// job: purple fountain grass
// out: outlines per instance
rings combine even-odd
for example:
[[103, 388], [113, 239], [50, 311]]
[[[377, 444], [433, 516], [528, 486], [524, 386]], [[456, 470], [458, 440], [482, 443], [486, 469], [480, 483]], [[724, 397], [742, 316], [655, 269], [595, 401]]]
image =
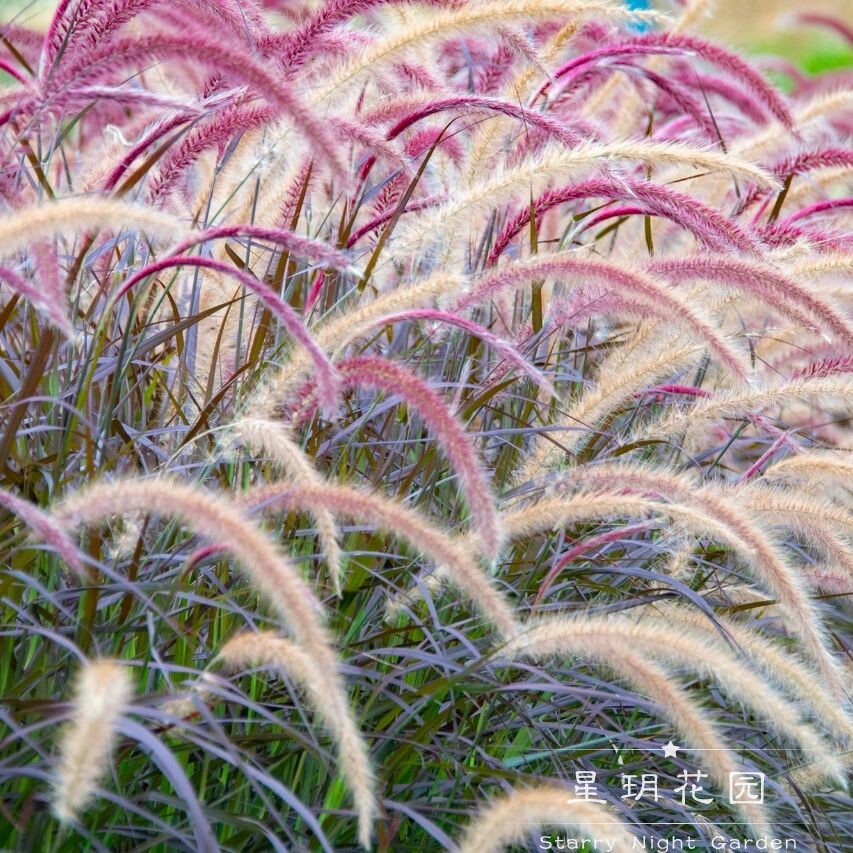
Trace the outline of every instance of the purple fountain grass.
[[402, 61], [395, 64], [396, 71], [408, 82], [413, 84], [412, 88], [421, 89], [426, 92], [440, 92], [444, 87], [440, 80], [428, 69], [422, 64], [409, 61]]
[[[290, 73], [294, 73], [311, 58], [312, 53], [316, 48], [319, 39], [331, 29], [355, 16], [385, 4], [404, 3], [408, 0], [324, 0], [320, 8], [300, 26], [287, 34], [287, 38], [281, 49], [281, 61]], [[455, 0], [425, 0], [425, 2], [441, 6], [461, 5]]]
[[739, 56], [717, 44], [683, 32], [676, 33], [647, 33], [638, 38], [643, 43], [661, 43], [682, 48], [696, 54], [706, 61], [716, 66], [742, 83], [776, 118], [786, 129], [795, 132], [796, 124], [779, 92], [765, 80], [761, 74]]
[[[459, 853], [499, 853], [518, 842], [524, 842], [533, 830], [541, 826], [559, 826], [563, 828], [560, 843], [574, 835], [590, 837], [601, 842], [602, 847], [614, 853], [628, 853], [642, 844], [624, 821], [599, 801], [593, 802], [572, 799], [570, 790], [555, 784], [541, 784], [537, 787], [527, 789], [517, 788], [490, 803], [481, 806], [480, 812], [473, 817], [458, 845]], [[541, 835], [550, 844], [551, 836]]]
[[71, 38], [66, 42], [65, 60], [72, 51], [79, 50], [85, 51], [105, 42], [124, 25], [143, 12], [157, 4], [160, 0], [82, 0], [75, 11], [75, 24]]
[[[55, 517], [67, 526], [93, 523], [112, 515], [119, 509], [126, 513], [137, 511], [177, 515], [199, 534], [215, 543], [221, 543], [236, 557], [252, 582], [282, 616], [288, 629], [316, 666], [318, 678], [323, 680], [329, 702], [337, 714], [350, 716], [349, 705], [344, 684], [337, 670], [336, 656], [321, 618], [322, 607], [298, 572], [264, 533], [230, 501], [174, 480], [154, 479], [119, 482], [110, 484], [98, 483], [66, 500], [54, 510]], [[369, 844], [374, 809], [364, 808], [360, 837]], [[373, 790], [366, 792], [368, 799], [373, 799]]]
[[[674, 604], [663, 608], [661, 615], [671, 624], [677, 622], [708, 636], [714, 642], [720, 642], [720, 628], [736, 643], [741, 655], [747, 655], [750, 663], [770, 679], [775, 689], [781, 689], [796, 702], [804, 704], [808, 710], [809, 716], [816, 720], [838, 742], [845, 742], [853, 731], [849, 715], [826, 692], [813, 690], [808, 687], [813, 678], [808, 667], [801, 661], [787, 653], [783, 646], [749, 627], [739, 620], [716, 614], [713, 621], [696, 609]], [[655, 604], [654, 608], [657, 612], [660, 606]]]
[[[343, 388], [351, 387], [372, 388], [402, 398], [409, 409], [413, 410], [424, 420], [443, 448], [459, 481], [461, 490], [466, 497], [474, 526], [478, 532], [487, 555], [491, 559], [496, 558], [501, 542], [495, 500], [471, 439], [443, 400], [428, 384], [402, 365], [380, 357], [370, 356], [357, 356], [340, 362], [336, 365]], [[310, 405], [306, 401], [301, 408], [302, 418], [310, 415]]]
[[377, 817], [376, 783], [367, 746], [352, 718], [348, 708], [341, 708], [334, 695], [330, 695], [325, 680], [318, 671], [310, 653], [286, 639], [279, 637], [272, 632], [242, 633], [229, 639], [220, 650], [216, 658], [232, 670], [273, 664], [284, 676], [290, 676], [305, 689], [312, 699], [319, 714], [337, 741], [341, 772], [351, 789], [360, 823], [359, 840], [363, 848], [370, 850], [374, 823]]
[[364, 166], [360, 171], [359, 176], [362, 181], [374, 163], [378, 160], [382, 160], [403, 171], [406, 176], [411, 177], [413, 170], [410, 164], [397, 147], [389, 143], [388, 138], [359, 122], [346, 120], [339, 117], [333, 117], [329, 122], [335, 133], [342, 141], [350, 143], [355, 141], [370, 153]]
[[[386, 138], [390, 141], [425, 118], [447, 111], [480, 109], [514, 118], [523, 124], [541, 133], [544, 138], [553, 139], [569, 147], [574, 147], [596, 136], [583, 121], [576, 127], [543, 114], [499, 98], [471, 94], [439, 98], [432, 95], [419, 99], [407, 99], [383, 105], [365, 116], [366, 122], [379, 124], [391, 120], [401, 112], [405, 113], [386, 132]], [[361, 177], [367, 176], [374, 161], [372, 157], [361, 170]]]
[[[310, 459], [293, 439], [288, 429], [279, 422], [261, 417], [241, 416], [233, 425], [233, 436], [237, 445], [241, 444], [271, 460], [276, 469], [292, 482], [318, 483], [323, 481]], [[341, 597], [342, 557], [338, 542], [339, 533], [333, 516], [327, 510], [318, 509], [314, 515], [320, 547], [327, 564], [335, 595]]]
[[31, 503], [20, 498], [0, 487], [0, 506], [20, 517], [35, 535], [52, 547], [60, 558], [84, 580], [89, 578], [83, 563], [78, 547], [66, 530], [50, 515]]
[[[629, 65], [625, 69], [636, 78], [645, 78], [655, 86], [663, 95], [662, 101], [669, 102], [667, 111], [688, 117], [702, 130], [704, 140], [721, 145], [719, 127], [706, 102], [697, 97], [681, 82], [646, 68]], [[626, 67], [621, 63], [615, 63], [615, 67]]]
[[655, 316], [655, 311], [639, 301], [628, 298], [624, 295], [599, 287], [581, 287], [567, 296], [553, 300], [548, 315], [548, 323], [557, 327], [574, 326], [587, 322], [591, 318], [611, 314], [620, 314], [647, 319]]
[[656, 523], [651, 521], [617, 528], [588, 538], [576, 544], [560, 555], [540, 584], [533, 602], [534, 607], [539, 606], [556, 579], [564, 569], [579, 557], [593, 549], [648, 531]]
[[[853, 580], [849, 493], [853, 331], [846, 290], [853, 267], [849, 229], [853, 70], [800, 68], [803, 53], [754, 60], [755, 23], [733, 4], [703, 21], [715, 0], [680, 0], [637, 13], [621, 0], [58, 0], [0, 34], [0, 560], [0, 653], [1, 849], [343, 849], [494, 849], [527, 839], [537, 820], [596, 846], [661, 840], [661, 824], [729, 841], [748, 833], [840, 848], [849, 833], [844, 752], [853, 730], [844, 694], [845, 597]], [[705, 771], [711, 804], [619, 798], [619, 767], [611, 747], [644, 756], [644, 775]], [[766, 804], [728, 804], [721, 795], [739, 769], [767, 775]], [[608, 807], [566, 804], [575, 770], [593, 771]], [[850, 28], [816, 10], [798, 21], [844, 39]], [[734, 34], [747, 51], [719, 46], [703, 33]], [[685, 751], [661, 757], [660, 743], [681, 736]], [[81, 661], [85, 671], [70, 703], [67, 683]], [[555, 618], [524, 623], [526, 613], [547, 611]], [[72, 721], [56, 749], [57, 721]]]
[[642, 204], [644, 211], [674, 221], [688, 230], [706, 247], [720, 251], [731, 249], [755, 254], [759, 249], [756, 240], [737, 224], [717, 210], [687, 195], [664, 185], [634, 179], [599, 176], [562, 187], [548, 190], [509, 219], [496, 239], [489, 256], [489, 263], [494, 264], [510, 243], [530, 222], [532, 211], [538, 217], [550, 210], [571, 201], [599, 197], [618, 199]]
[[4, 59], [0, 59], [0, 69], [8, 74], [20, 82], [24, 84], [28, 83], [28, 78], [10, 62]]
[[69, 8], [75, 0], [60, 0], [49, 25], [43, 40], [42, 59], [42, 73], [49, 69], [69, 35], [74, 20], [69, 13]]
[[810, 247], [813, 251], [831, 253], [849, 253], [853, 247], [853, 238], [848, 234], [817, 227], [805, 228], [792, 223], [776, 222], [756, 229], [757, 236], [769, 247], [775, 249], [782, 249], [800, 244], [804, 244]]
[[316, 184], [316, 172], [312, 158], [303, 158], [295, 175], [290, 181], [281, 203], [281, 207], [275, 221], [275, 225], [293, 228], [297, 225], [300, 199], [308, 196], [310, 191]]
[[623, 44], [666, 47], [689, 52], [716, 66], [744, 85], [771, 113], [789, 131], [795, 131], [796, 124], [781, 94], [763, 78], [761, 74], [739, 56], [717, 44], [692, 34], [681, 32], [644, 33]]
[[618, 290], [639, 297], [655, 312], [668, 318], [676, 317], [699, 336], [736, 377], [744, 380], [747, 372], [742, 360], [715, 329], [689, 305], [678, 298], [665, 285], [634, 271], [630, 271], [611, 263], [581, 258], [567, 252], [508, 266], [481, 279], [471, 291], [456, 302], [452, 310], [458, 312], [483, 302], [500, 290], [542, 277], [561, 274], [594, 277]]
[[848, 348], [853, 349], [853, 329], [842, 314], [814, 292], [768, 266], [724, 255], [654, 260], [647, 267], [649, 272], [677, 283], [701, 278], [710, 281], [727, 283], [755, 296], [778, 311], [813, 329], [813, 319], [829, 330]]
[[322, 607], [297, 571], [267, 536], [230, 501], [170, 478], [94, 483], [87, 489], [67, 498], [52, 511], [55, 521], [67, 527], [93, 523], [120, 513], [140, 512], [178, 515], [201, 536], [228, 549], [242, 564], [250, 579], [283, 617], [296, 639], [308, 649], [316, 649], [326, 662], [335, 660], [320, 618]]
[[[829, 72], [817, 76], [801, 75], [792, 94], [796, 100], [804, 100], [818, 96], [822, 94], [831, 95], [841, 91], [849, 91], [853, 75], [848, 69], [840, 69], [834, 72]], [[841, 128], [849, 128], [849, 121], [845, 121], [844, 115], [834, 116], [831, 122]]]
[[795, 224], [815, 214], [828, 213], [853, 207], [853, 197], [820, 201], [799, 209], [781, 221], [760, 229], [761, 236], [769, 243], [780, 245], [792, 245], [804, 241], [810, 244], [817, 251], [828, 253], [849, 253], [853, 247], [853, 235], [848, 231], [838, 228], [832, 229], [822, 223], [811, 223], [802, 226]]
[[205, 151], [216, 149], [221, 153], [227, 143], [237, 134], [262, 127], [275, 118], [275, 111], [269, 107], [233, 105], [215, 114], [212, 120], [203, 125], [194, 127], [179, 145], [172, 147], [162, 159], [159, 170], [150, 178], [146, 203], [153, 203], [168, 196], [186, 171]]
[[433, 96], [425, 97], [420, 104], [404, 100], [399, 103], [392, 102], [382, 106], [366, 117], [368, 121], [380, 123], [390, 120], [397, 114], [409, 110], [392, 125], [386, 133], [388, 139], [392, 139], [423, 119], [446, 111], [459, 110], [482, 110], [507, 116], [516, 119], [522, 124], [541, 131], [546, 135], [570, 147], [580, 144], [590, 139], [586, 127], [582, 125], [580, 130], [561, 121], [501, 98], [471, 94], [437, 98]]
[[74, 340], [76, 336], [70, 317], [66, 310], [66, 301], [64, 293], [54, 294], [47, 293], [37, 285], [28, 281], [15, 271], [7, 267], [0, 266], [0, 282], [4, 282], [14, 291], [30, 301], [35, 309], [42, 314], [69, 340]]
[[835, 696], [845, 695], [844, 680], [838, 664], [832, 655], [819, 612], [808, 596], [799, 576], [778, 546], [756, 521], [752, 513], [745, 514], [745, 508], [738, 505], [717, 487], [708, 485], [698, 488], [693, 479], [635, 466], [605, 464], [574, 469], [572, 476], [572, 486], [589, 488], [592, 492], [602, 488], [621, 494], [636, 493], [659, 499], [695, 507], [728, 529], [727, 538], [733, 543], [739, 543], [744, 556], [765, 585], [776, 595], [789, 615], [793, 630], [800, 638]]
[[[850, 149], [833, 146], [829, 146], [806, 151], [802, 151], [784, 158], [768, 168], [778, 179], [789, 180], [795, 176], [802, 175], [818, 169], [841, 167], [853, 168], [853, 153]], [[756, 200], [765, 196], [770, 192], [767, 188], [753, 187], [745, 194], [738, 205], [738, 213], [742, 212]]]
[[853, 355], [849, 356], [828, 358], [820, 361], [814, 362], [806, 367], [800, 369], [791, 375], [790, 380], [816, 378], [853, 373]]
[[805, 218], [810, 217], [815, 214], [844, 209], [853, 207], [853, 197], [826, 199], [812, 204], [794, 212], [778, 223], [779, 227], [784, 229]]
[[838, 17], [830, 15], [811, 12], [798, 12], [795, 19], [801, 24], [825, 27], [836, 33], [846, 40], [848, 43], [853, 44], [853, 27], [849, 26], [845, 21]]
[[749, 91], [733, 83], [729, 80], [715, 75], [699, 73], [691, 67], [678, 71], [677, 77], [683, 84], [696, 89], [704, 96], [715, 95], [738, 109], [740, 113], [754, 123], [760, 125], [767, 124], [769, 112], [764, 104]]
[[[561, 81], [557, 92], [563, 92], [580, 75], [579, 70], [602, 59], [611, 60], [616, 57], [644, 56], [657, 55], [680, 55], [684, 52], [677, 47], [658, 44], [622, 43], [606, 46], [586, 52], [570, 60], [555, 70], [552, 74], [553, 81]], [[554, 85], [552, 81], [546, 81], [532, 97], [533, 102]]]
[[429, 149], [434, 147], [457, 167], [461, 167], [465, 156], [465, 152], [463, 147], [455, 136], [444, 135], [444, 130], [440, 127], [426, 127], [418, 130], [408, 135], [403, 142], [404, 149], [410, 158], [415, 159], [426, 153]]
[[685, 395], [693, 397], [701, 397], [705, 398], [713, 396], [712, 392], [699, 387], [680, 384], [670, 384], [657, 385], [643, 391], [637, 392], [636, 396], [644, 396], [650, 394], [666, 394]]
[[[707, 137], [701, 133], [697, 133], [695, 120], [689, 116], [680, 115], [673, 118], [667, 123], [662, 124], [652, 135], [653, 139], [663, 142], [673, 142], [679, 140], [688, 141], [692, 144], [698, 144], [707, 143]], [[719, 140], [730, 140], [738, 138], [748, 132], [748, 128], [744, 121], [733, 115], [715, 112], [714, 121], [716, 132], [714, 138], [719, 145]]]
[[648, 215], [646, 210], [642, 207], [634, 205], [624, 205], [615, 207], [608, 207], [594, 214], [588, 218], [582, 221], [578, 229], [578, 234], [595, 228], [604, 222], [615, 219], [623, 219], [630, 216], [641, 215]]
[[502, 43], [493, 55], [484, 61], [484, 67], [479, 70], [475, 82], [475, 91], [481, 94], [489, 94], [497, 92], [506, 79], [511, 71], [513, 54], [508, 45]]
[[[685, 629], [684, 622], [668, 625], [663, 617], [634, 620], [617, 617], [577, 615], [540, 619], [506, 649], [511, 657], [562, 654], [587, 655], [586, 644], [597, 660], [616, 666], [620, 665], [620, 653], [661, 665], [668, 670], [685, 668], [698, 674], [707, 674], [718, 682], [723, 690], [801, 748], [809, 760], [817, 762], [827, 777], [843, 778], [842, 763], [834, 755], [830, 743], [802, 720], [798, 707], [734, 653], [714, 633], [702, 632], [699, 636]], [[619, 667], [630, 677], [638, 677], [628, 667]], [[767, 816], [763, 809], [753, 813], [753, 817]], [[658, 703], [664, 710], [670, 710], [668, 701]], [[693, 727], [688, 725], [684, 733], [691, 737]]]
[[132, 697], [133, 688], [127, 668], [114, 661], [96, 660], [87, 663], [77, 679], [70, 723], [63, 731], [57, 763], [53, 807], [55, 814], [64, 823], [75, 821], [94, 796], [97, 783], [105, 773], [113, 752], [119, 716]]
[[270, 286], [244, 271], [224, 262], [205, 257], [173, 255], [153, 262], [128, 278], [114, 294], [111, 301], [114, 305], [138, 283], [163, 270], [184, 267], [206, 269], [235, 278], [263, 304], [280, 322], [290, 337], [307, 351], [311, 358], [316, 372], [318, 401], [325, 414], [333, 417], [337, 411], [337, 401], [339, 378], [334, 367], [309, 333], [292, 307], [279, 296]]
[[256, 0], [178, 0], [171, 3], [159, 3], [156, 10], [156, 21], [162, 24], [165, 31], [191, 31], [200, 27], [213, 34], [221, 37], [223, 32], [228, 34], [229, 40], [257, 55], [257, 43], [267, 32], [267, 22]]
[[84, 58], [59, 69], [52, 78], [47, 101], [55, 108], [61, 107], [61, 94], [102, 79], [129, 65], [156, 60], [191, 58], [194, 62], [228, 74], [253, 88], [281, 113], [290, 117], [315, 146], [317, 152], [341, 175], [346, 171], [340, 156], [338, 143], [331, 134], [327, 123], [321, 120], [304, 107], [290, 86], [281, 83], [274, 74], [259, 62], [229, 46], [214, 42], [207, 33], [201, 31], [186, 35], [157, 35], [134, 39], [122, 39], [88, 52]]
[[188, 102], [168, 96], [152, 93], [128, 86], [93, 85], [74, 90], [73, 94], [69, 95], [66, 104], [66, 108], [78, 107], [82, 108], [95, 101], [103, 108], [108, 102], [115, 106], [132, 107], [159, 107], [169, 110], [176, 110], [193, 114], [198, 114]]
[[87, 196], [81, 194], [27, 207], [22, 205], [15, 208], [13, 215], [0, 218], [0, 253], [9, 254], [25, 249], [30, 242], [66, 233], [72, 229], [107, 228], [127, 224], [152, 238], [166, 235], [175, 236], [183, 235], [187, 230], [179, 219], [172, 215], [109, 197], [95, 195]]
[[153, 145], [172, 131], [192, 120], [196, 114], [178, 113], [170, 118], [159, 122], [140, 138], [113, 168], [109, 173], [103, 184], [103, 189], [108, 192], [114, 189], [120, 180], [138, 157]]
[[[621, 78], [627, 81], [626, 89], [632, 98], [649, 102], [657, 118], [655, 125], [640, 135], [637, 128], [632, 131], [632, 136], [641, 136], [663, 141], [677, 141], [725, 151], [728, 136], [736, 136], [740, 129], [731, 132], [731, 116], [712, 107], [707, 98], [696, 92], [672, 74], [665, 76], [658, 73], [656, 63], [647, 68], [642, 62], [613, 61], [612, 70], [621, 72], [619, 77], [608, 77], [612, 66], [607, 66], [606, 73], [596, 73], [590, 69], [579, 77], [579, 91], [571, 93], [554, 108], [564, 110], [582, 103], [586, 97], [605, 97], [610, 86]], [[600, 93], [595, 92], [596, 85], [600, 87]], [[671, 130], [674, 124], [678, 131]]]
[[344, 270], [350, 268], [352, 260], [345, 252], [335, 249], [324, 242], [301, 236], [288, 229], [280, 228], [271, 228], [248, 224], [213, 226], [203, 231], [195, 232], [172, 249], [170, 254], [178, 255], [195, 246], [212, 240], [244, 237], [249, 239], [276, 243], [292, 254], [322, 265]]
[[519, 27], [502, 26], [495, 29], [496, 35], [501, 39], [502, 45], [508, 47], [506, 63], [511, 67], [513, 57], [521, 60], [545, 76], [548, 74], [548, 69], [542, 64], [534, 44]]
[[771, 445], [738, 479], [739, 483], [747, 482], [761, 472], [762, 468], [766, 465], [779, 450], [790, 444], [789, 437], [784, 433], [779, 435]]
[[428, 322], [455, 326], [480, 339], [492, 348], [503, 360], [516, 367], [528, 376], [552, 397], [557, 396], [555, 388], [547, 377], [518, 352], [515, 346], [482, 326], [466, 318], [453, 313], [436, 309], [411, 309], [400, 313], [388, 315], [376, 320], [373, 326], [383, 326], [391, 323], [424, 320]]
[[477, 564], [465, 543], [458, 541], [442, 530], [433, 526], [418, 513], [393, 500], [384, 498], [375, 493], [334, 484], [290, 486], [286, 484], [271, 484], [250, 490], [244, 497], [249, 505], [265, 511], [276, 511], [281, 509], [311, 511], [318, 508], [374, 525], [392, 535], [403, 539], [436, 563], [462, 592], [469, 596], [487, 622], [495, 627], [505, 639], [515, 636], [520, 627], [506, 598]]
[[[383, 213], [375, 217], [353, 232], [347, 242], [347, 248], [351, 248], [364, 236], [378, 229], [396, 215], [396, 208], [393, 207]], [[417, 212], [431, 207], [435, 207], [447, 200], [445, 195], [436, 195], [407, 203], [401, 214]]]

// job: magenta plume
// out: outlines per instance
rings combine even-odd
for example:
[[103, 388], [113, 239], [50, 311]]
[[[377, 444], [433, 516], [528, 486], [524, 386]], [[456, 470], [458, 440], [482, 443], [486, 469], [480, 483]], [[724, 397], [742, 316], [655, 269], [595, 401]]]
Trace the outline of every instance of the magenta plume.
[[[848, 168], [853, 167], [853, 153], [850, 149], [829, 146], [798, 152], [779, 161], [769, 167], [769, 171], [781, 180], [789, 180], [793, 177], [806, 174], [819, 169], [841, 168]], [[754, 187], [746, 194], [738, 206], [738, 210], [742, 211], [758, 198], [769, 194], [769, 188]]]
[[697, 279], [727, 283], [771, 305], [783, 315], [787, 315], [813, 329], [812, 321], [816, 321], [829, 331], [848, 348], [853, 349], [853, 330], [841, 313], [808, 288], [762, 264], [721, 255], [700, 255], [693, 257], [652, 261], [647, 268], [654, 275], [658, 275], [677, 283]]
[[853, 197], [844, 197], [846, 198], [828, 199], [820, 201], [796, 211], [792, 213], [783, 220], [779, 222], [779, 227], [783, 229], [802, 219], [807, 218], [815, 214], [830, 211], [845, 209], [853, 207]]
[[734, 84], [728, 78], [699, 73], [691, 67], [677, 74], [679, 80], [684, 84], [696, 89], [705, 96], [711, 96], [715, 95], [734, 106], [747, 118], [757, 124], [764, 125], [768, 119], [768, 112], [765, 106], [750, 92]]
[[823, 14], [807, 12], [799, 12], [796, 17], [797, 21], [802, 24], [823, 27], [833, 31], [846, 40], [849, 44], [853, 44], [853, 27], [849, 26], [843, 19], [835, 16]]
[[794, 131], [796, 124], [787, 105], [778, 91], [763, 78], [761, 74], [736, 54], [714, 43], [692, 34], [682, 32], [644, 33], [636, 42], [644, 44], [664, 44], [668, 46], [681, 48], [696, 54], [706, 61], [716, 66], [739, 81], [759, 99], [786, 129]]
[[[781, 96], [755, 69], [736, 54], [712, 42], [689, 33], [661, 32], [644, 34], [610, 47], [605, 47], [586, 55], [585, 62], [621, 52], [641, 54], [646, 53], [693, 53], [740, 81], [787, 129], [793, 130], [795, 123], [790, 111]], [[578, 57], [557, 69], [553, 76], [558, 79], [576, 70], [582, 57]]]
[[[287, 34], [287, 40], [280, 53], [280, 60], [288, 72], [292, 74], [308, 61], [317, 47], [322, 41], [321, 37], [336, 26], [358, 15], [384, 4], [401, 2], [401, 0], [324, 0], [319, 9], [300, 26]], [[432, 5], [447, 6], [459, 5], [457, 0], [424, 0]]]
[[37, 537], [52, 547], [64, 562], [76, 571], [81, 578], [86, 579], [87, 575], [77, 545], [62, 526], [51, 516], [33, 504], [20, 498], [4, 489], [0, 489], [0, 506], [18, 516]]
[[62, 300], [50, 299], [34, 284], [29, 282], [18, 273], [7, 267], [0, 267], [0, 281], [5, 282], [11, 289], [30, 301], [37, 312], [41, 314], [66, 337], [70, 340], [74, 340], [75, 334], [69, 315], [63, 310], [64, 300], [64, 294], [62, 294]]
[[275, 117], [275, 111], [269, 107], [259, 106], [232, 106], [217, 114], [208, 122], [191, 130], [179, 145], [172, 147], [163, 158], [158, 172], [150, 179], [147, 200], [149, 204], [167, 197], [174, 189], [187, 169], [206, 151], [218, 148], [222, 149], [229, 140], [239, 133], [253, 130], [271, 122]]
[[840, 375], [848, 373], [853, 373], [853, 355], [847, 356], [829, 358], [814, 362], [794, 372], [790, 378], [790, 380], [819, 378]]
[[541, 583], [533, 602], [534, 606], [538, 606], [546, 595], [551, 586], [562, 571], [576, 559], [586, 553], [597, 548], [646, 531], [653, 526], [653, 522], [644, 522], [638, 524], [622, 527], [596, 535], [579, 542], [560, 555]]
[[556, 189], [549, 189], [535, 200], [532, 205], [527, 205], [510, 218], [497, 238], [489, 256], [489, 263], [494, 264], [510, 243], [530, 222], [531, 208], [537, 217], [554, 208], [569, 202], [583, 199], [601, 197], [639, 203], [646, 212], [672, 220], [689, 231], [705, 246], [719, 251], [729, 249], [751, 253], [758, 252], [758, 243], [738, 225], [717, 210], [669, 187], [651, 182], [626, 178], [622, 179], [600, 176]]
[[289, 229], [271, 228], [248, 224], [233, 225], [215, 226], [202, 231], [193, 233], [171, 250], [171, 254], [179, 255], [194, 246], [213, 240], [245, 237], [254, 240], [262, 240], [280, 245], [288, 252], [298, 257], [304, 258], [321, 265], [343, 270], [348, 269], [353, 261], [347, 254], [320, 241], [301, 236]]
[[[523, 125], [529, 126], [570, 147], [574, 146], [588, 140], [589, 134], [551, 117], [500, 98], [471, 94], [426, 100], [410, 112], [397, 120], [387, 132], [387, 138], [392, 139], [424, 118], [446, 111], [457, 110], [475, 111], [480, 110], [504, 115], [516, 119]], [[389, 107], [381, 111], [376, 111], [370, 118], [374, 121], [379, 121], [392, 114]]]
[[114, 189], [121, 178], [140, 155], [158, 141], [181, 125], [191, 121], [193, 117], [193, 113], [180, 113], [168, 119], [159, 122], [146, 133], [121, 159], [110, 172], [104, 182], [103, 186], [104, 190], [109, 191]]
[[372, 388], [391, 395], [400, 396], [409, 408], [417, 413], [429, 427], [445, 451], [467, 500], [474, 525], [480, 535], [486, 554], [491, 558], [496, 557], [500, 546], [500, 535], [495, 501], [472, 442], [440, 396], [427, 383], [405, 367], [381, 357], [359, 356], [340, 362], [337, 366], [344, 387]]
[[144, 61], [149, 64], [153, 58], [167, 59], [171, 58], [188, 59], [228, 74], [253, 88], [281, 113], [290, 117], [314, 145], [316, 150], [340, 173], [345, 173], [339, 150], [339, 144], [330, 133], [328, 126], [302, 104], [289, 86], [281, 82], [277, 75], [246, 53], [226, 43], [212, 41], [206, 33], [200, 32], [178, 36], [155, 35], [136, 39], [118, 40], [88, 52], [85, 56], [51, 80], [51, 91], [56, 92], [94, 82], [122, 67]]

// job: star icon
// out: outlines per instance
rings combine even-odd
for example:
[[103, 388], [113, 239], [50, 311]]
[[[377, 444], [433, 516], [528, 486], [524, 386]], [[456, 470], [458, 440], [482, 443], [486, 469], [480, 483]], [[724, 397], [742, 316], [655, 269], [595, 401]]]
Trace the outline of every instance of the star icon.
[[671, 739], [668, 743], [661, 747], [665, 758], [673, 758], [677, 756], [677, 753], [680, 747], [674, 744]]

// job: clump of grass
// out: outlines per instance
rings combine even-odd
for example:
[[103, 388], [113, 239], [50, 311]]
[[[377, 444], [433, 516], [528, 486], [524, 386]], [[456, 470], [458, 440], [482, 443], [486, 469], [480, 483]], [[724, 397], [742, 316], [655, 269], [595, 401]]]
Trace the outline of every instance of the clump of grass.
[[[851, 371], [850, 99], [843, 70], [810, 76], [779, 58], [748, 58], [708, 35], [726, 16], [704, 0], [633, 10], [617, 0], [314, 0], [302, 6], [265, 0], [60, 0], [43, 20], [22, 16], [2, 27], [0, 113], [0, 657], [0, 848], [326, 849], [467, 850], [523, 845], [539, 825], [622, 846], [697, 836], [787, 835], [803, 849], [840, 850], [853, 827], [844, 777], [849, 747], [849, 601], [853, 568], [849, 483]], [[766, 775], [766, 803], [726, 803], [728, 775], [744, 769]], [[620, 774], [657, 773], [666, 791], [653, 802], [626, 801], [619, 792]], [[698, 811], [673, 793], [680, 774], [705, 768], [714, 798]], [[606, 803], [566, 803], [577, 771], [597, 773]], [[845, 23], [808, 13], [802, 21], [847, 40]], [[680, 741], [687, 755], [660, 755], [667, 739]]]

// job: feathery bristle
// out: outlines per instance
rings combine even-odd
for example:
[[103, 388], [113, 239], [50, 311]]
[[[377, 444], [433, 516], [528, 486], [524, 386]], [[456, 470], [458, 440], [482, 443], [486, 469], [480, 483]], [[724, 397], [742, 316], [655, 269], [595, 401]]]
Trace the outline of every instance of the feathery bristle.
[[240, 634], [227, 641], [220, 649], [217, 656], [231, 671], [256, 666], [271, 665], [303, 686], [309, 694], [321, 717], [332, 732], [337, 742], [342, 774], [352, 791], [359, 819], [359, 840], [364, 849], [369, 849], [378, 808], [375, 791], [375, 782], [366, 745], [355, 723], [349, 706], [340, 707], [336, 693], [330, 691], [311, 654], [293, 643], [270, 632]]
[[111, 660], [97, 660], [85, 664], [76, 681], [71, 718], [61, 737], [56, 775], [53, 807], [55, 815], [63, 822], [75, 821], [92, 798], [99, 780], [106, 774], [113, 750], [117, 720], [132, 694], [132, 685], [126, 667]]
[[518, 789], [486, 806], [473, 819], [459, 843], [460, 853], [497, 853], [513, 843], [523, 841], [531, 831], [542, 826], [558, 826], [586, 838], [592, 839], [614, 853], [629, 853], [640, 842], [622, 821], [610, 810], [593, 802], [573, 801], [569, 790], [563, 787], [542, 785], [534, 788]]

